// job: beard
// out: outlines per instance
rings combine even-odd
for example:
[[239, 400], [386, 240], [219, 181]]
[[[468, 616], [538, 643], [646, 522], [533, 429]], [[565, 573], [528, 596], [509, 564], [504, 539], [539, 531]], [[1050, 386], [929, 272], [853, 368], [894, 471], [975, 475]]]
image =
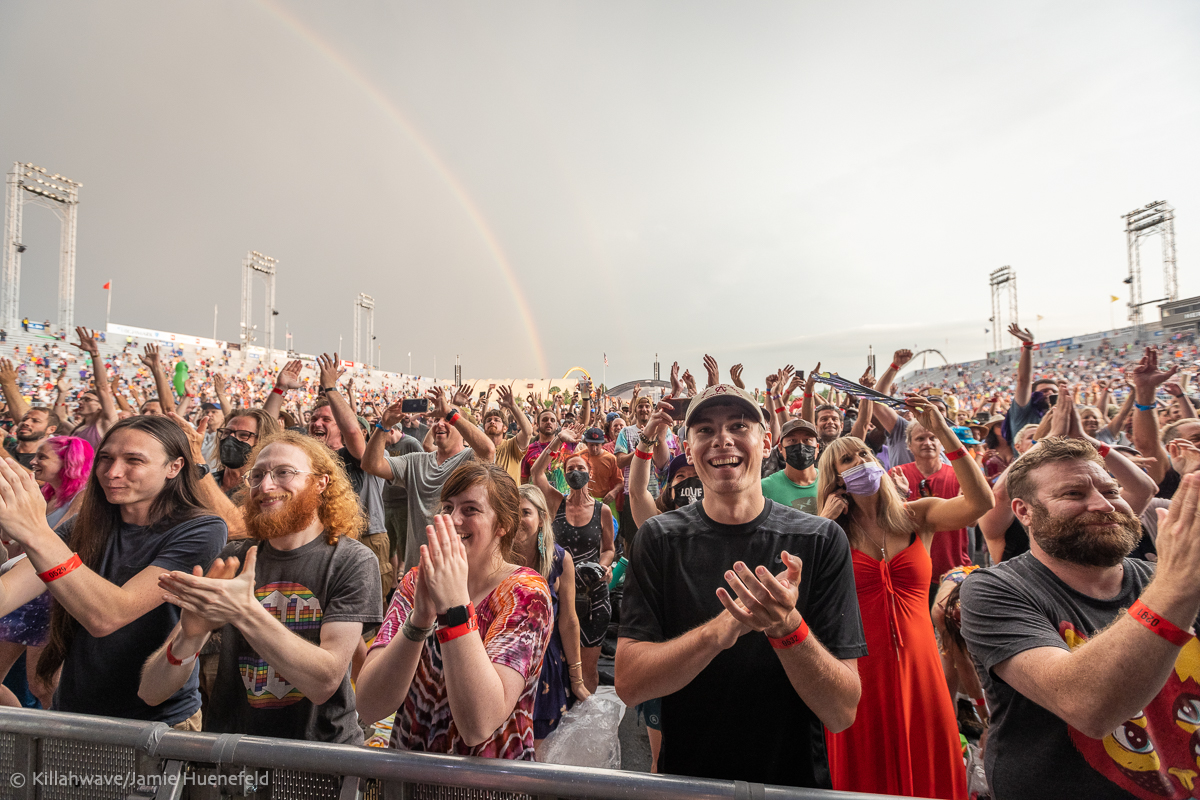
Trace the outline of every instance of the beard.
[[[1045, 507], [1037, 503], [1031, 503], [1031, 522], [1029, 534], [1047, 554], [1058, 559], [1083, 566], [1112, 567], [1121, 563], [1137, 546], [1143, 534], [1138, 518], [1127, 512], [1094, 512], [1068, 517], [1051, 515]], [[1098, 523], [1116, 523], [1116, 529], [1098, 530], [1088, 526]]]
[[249, 498], [244, 508], [244, 517], [248, 534], [251, 538], [266, 540], [282, 537], [302, 530], [311, 524], [321, 505], [321, 494], [315, 483], [310, 483], [301, 492], [286, 499], [281, 508], [264, 512], [259, 505], [263, 500], [272, 500], [285, 495], [281, 493], [274, 493], [256, 498]]

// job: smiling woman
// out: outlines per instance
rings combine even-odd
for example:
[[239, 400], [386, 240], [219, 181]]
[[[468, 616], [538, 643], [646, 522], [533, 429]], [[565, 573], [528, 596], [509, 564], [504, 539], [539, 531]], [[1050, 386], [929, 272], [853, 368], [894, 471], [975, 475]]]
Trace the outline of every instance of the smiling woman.
[[532, 569], [515, 566], [507, 560], [521, 519], [518, 487], [505, 470], [492, 464], [471, 460], [451, 473], [442, 491], [442, 511], [427, 530], [428, 543], [420, 547], [420, 564], [408, 572], [397, 590], [357, 682], [358, 711], [364, 720], [373, 721], [397, 711], [391, 746], [399, 749], [524, 760], [534, 760], [533, 713], [535, 690], [552, 628], [550, 591], [544, 577]]

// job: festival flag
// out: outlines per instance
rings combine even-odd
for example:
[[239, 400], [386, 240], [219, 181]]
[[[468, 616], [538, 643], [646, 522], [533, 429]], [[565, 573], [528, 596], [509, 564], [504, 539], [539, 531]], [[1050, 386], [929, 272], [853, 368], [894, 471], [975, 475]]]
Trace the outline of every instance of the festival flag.
[[1037, 315], [1037, 319], [1039, 322], [1043, 320], [1045, 318], [1041, 315]]
[[608, 366], [609, 363], [607, 357], [606, 353], [604, 353], [603, 356], [603, 360], [604, 366]]
[[1111, 302], [1115, 302], [1119, 301], [1120, 298], [1118, 296], [1114, 296], [1110, 295], [1111, 301]]
[[110, 290], [111, 288], [111, 281], [107, 281], [102, 287], [103, 290]]

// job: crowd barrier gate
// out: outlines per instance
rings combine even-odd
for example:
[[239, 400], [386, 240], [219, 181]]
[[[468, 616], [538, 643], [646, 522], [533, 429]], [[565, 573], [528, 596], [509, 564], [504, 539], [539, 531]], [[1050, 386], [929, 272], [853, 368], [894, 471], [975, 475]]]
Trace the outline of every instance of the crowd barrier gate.
[[695, 779], [630, 772], [336, 745], [235, 734], [180, 732], [164, 724], [26, 709], [0, 708], [0, 800], [282, 800], [411, 800], [453, 800], [574, 798], [581, 800], [863, 800], [883, 797], [728, 781]]

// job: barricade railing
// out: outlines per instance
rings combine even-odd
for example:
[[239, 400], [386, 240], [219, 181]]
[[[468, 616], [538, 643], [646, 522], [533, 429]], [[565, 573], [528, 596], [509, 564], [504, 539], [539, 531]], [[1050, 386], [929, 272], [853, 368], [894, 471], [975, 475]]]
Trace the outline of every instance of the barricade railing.
[[334, 798], [341, 800], [482, 800], [486, 798], [570, 798], [582, 800], [862, 800], [884, 796], [842, 793], [730, 781], [695, 779], [613, 770], [567, 767], [547, 764], [409, 752], [242, 735], [182, 732], [160, 723], [0, 707], [0, 800], [220, 800], [224, 798], [299, 800]]

